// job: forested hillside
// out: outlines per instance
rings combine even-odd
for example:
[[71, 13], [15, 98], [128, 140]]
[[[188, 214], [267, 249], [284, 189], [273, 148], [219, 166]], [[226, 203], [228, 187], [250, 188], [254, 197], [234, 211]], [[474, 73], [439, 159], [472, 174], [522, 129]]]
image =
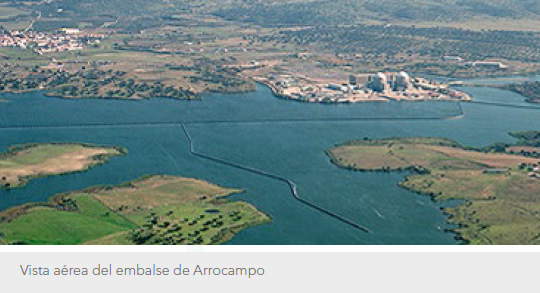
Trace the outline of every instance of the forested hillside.
[[143, 16], [148, 17], [170, 15], [182, 11], [191, 11], [199, 13], [207, 13], [233, 20], [251, 22], [263, 25], [282, 25], [291, 24], [302, 25], [359, 23], [369, 21], [436, 21], [447, 22], [464, 20], [478, 17], [516, 19], [540, 19], [540, 1], [534, 0], [450, 0], [446, 1], [426, 0], [310, 0], [226, 0], [222, 1], [208, 0], [133, 0], [129, 1], [119, 0], [104, 0], [96, 1], [74, 0], [36, 1], [20, 0], [4, 0], [0, 2], [16, 5], [32, 6], [43, 13], [52, 16], [69, 14], [87, 17], [92, 16]]
[[265, 25], [301, 24], [305, 25], [328, 24], [340, 24], [357, 23], [372, 20], [393, 22], [394, 21], [435, 21], [448, 22], [464, 20], [474, 18], [529, 18], [534, 19], [540, 17], [540, 2], [535, 0], [452, 0], [446, 1], [424, 0], [348, 0], [296, 1], [269, 1], [237, 0], [238, 7], [223, 8], [215, 13], [218, 15], [233, 20], [240, 20]]

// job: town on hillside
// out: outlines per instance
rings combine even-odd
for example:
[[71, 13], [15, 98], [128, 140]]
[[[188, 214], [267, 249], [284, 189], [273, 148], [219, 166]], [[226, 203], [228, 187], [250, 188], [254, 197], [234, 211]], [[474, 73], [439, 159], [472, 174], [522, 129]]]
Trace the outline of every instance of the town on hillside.
[[105, 36], [104, 34], [84, 33], [78, 29], [70, 28], [64, 28], [55, 33], [49, 33], [37, 32], [29, 30], [23, 30], [5, 31], [0, 34], [0, 47], [14, 47], [24, 49], [30, 49], [36, 53], [42, 55], [48, 53], [68, 51], [81, 50], [87, 46], [98, 45]]

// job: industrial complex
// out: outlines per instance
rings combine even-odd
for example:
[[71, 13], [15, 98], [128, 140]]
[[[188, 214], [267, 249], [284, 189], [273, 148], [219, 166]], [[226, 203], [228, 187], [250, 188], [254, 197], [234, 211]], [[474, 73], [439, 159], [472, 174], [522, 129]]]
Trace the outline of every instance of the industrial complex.
[[275, 94], [281, 97], [307, 102], [334, 103], [347, 103], [371, 101], [388, 101], [392, 100], [403, 101], [436, 100], [468, 101], [472, 98], [466, 93], [452, 89], [446, 84], [418, 77], [411, 77], [407, 72], [377, 72], [379, 73], [368, 74], [350, 75], [347, 83], [317, 83], [305, 78], [299, 78], [292, 75], [273, 75], [266, 78], [258, 78], [257, 80], [266, 84], [273, 90]]

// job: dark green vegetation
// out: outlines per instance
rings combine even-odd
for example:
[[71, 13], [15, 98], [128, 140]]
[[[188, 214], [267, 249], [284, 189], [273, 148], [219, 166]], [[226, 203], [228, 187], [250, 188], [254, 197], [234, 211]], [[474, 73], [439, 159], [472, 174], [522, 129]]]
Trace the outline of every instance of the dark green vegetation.
[[127, 153], [124, 149], [116, 147], [109, 147], [81, 144], [74, 144], [62, 143], [54, 144], [50, 144], [32, 144], [18, 145], [10, 147], [6, 153], [0, 155], [0, 188], [13, 188], [22, 186], [29, 180], [33, 178], [83, 171], [105, 162], [112, 157]]
[[163, 85], [159, 80], [151, 83], [141, 82], [137, 82], [132, 78], [125, 78], [126, 72], [121, 71], [84, 69], [72, 73], [62, 70], [42, 69], [36, 66], [26, 76], [22, 77], [13, 74], [9, 67], [6, 68], [0, 72], [0, 91], [13, 92], [18, 92], [31, 91], [41, 89], [46, 89], [50, 90], [50, 95], [58, 96], [68, 98], [110, 98], [127, 99], [140, 98], [163, 97], [179, 99], [191, 99], [196, 98], [196, 95], [181, 88]]
[[531, 157], [540, 158], [540, 153], [535, 150], [540, 147], [540, 132], [534, 131], [524, 131], [520, 132], [513, 132], [509, 133], [510, 135], [518, 140], [516, 143], [495, 143], [484, 147], [476, 148], [466, 147], [470, 150], [475, 150], [483, 152], [499, 153], [501, 152], [518, 153], [523, 156]]
[[37, 30], [44, 31], [50, 31], [55, 30], [59, 27], [77, 27], [81, 24], [97, 27], [109, 23], [113, 23], [119, 17], [140, 17], [144, 15], [156, 15], [168, 10], [168, 6], [164, 2], [160, 2], [145, 0], [138, 0], [130, 1], [129, 4], [121, 0], [89, 1], [75, 0], [64, 0], [62, 1], [4, 1], [14, 3], [12, 6], [21, 8], [32, 11], [34, 18], [38, 11], [42, 14], [43, 18], [37, 20], [34, 25]]
[[540, 33], [507, 31], [475, 31], [444, 27], [422, 28], [394, 25], [390, 26], [370, 25], [359, 25], [355, 26], [326, 26], [310, 28], [296, 31], [284, 31], [277, 35], [265, 38], [264, 41], [292, 42], [299, 45], [312, 44], [321, 44], [326, 48], [338, 52], [353, 52], [361, 54], [382, 54], [390, 56], [398, 54], [415, 54], [440, 57], [447, 55], [457, 55], [467, 59], [501, 58], [528, 61], [536, 61], [540, 59]]
[[[518, 154], [529, 157], [540, 158], [540, 132], [536, 131], [526, 131], [522, 132], [515, 132], [510, 134], [519, 140], [515, 145], [508, 145], [502, 144], [503, 150], [509, 153]], [[500, 151], [501, 144], [498, 144], [498, 151]]]
[[522, 132], [515, 132], [511, 133], [511, 135], [519, 140], [518, 144], [522, 144], [532, 146], [540, 146], [540, 131], [526, 131]]
[[[450, 140], [434, 138], [391, 138], [393, 139], [373, 140], [368, 139], [349, 142], [327, 151], [334, 163], [341, 167], [362, 171], [378, 170], [382, 171], [409, 170], [414, 173], [400, 183], [400, 186], [418, 193], [430, 195], [437, 200], [460, 199], [466, 202], [457, 206], [444, 209], [450, 216], [449, 221], [459, 226], [454, 230], [469, 244], [540, 244], [540, 163], [538, 159], [514, 154], [478, 151], [465, 148]], [[523, 139], [519, 142], [538, 140], [538, 133], [519, 133], [513, 135]]]
[[[0, 48], [0, 54], [4, 55], [5, 63], [0, 64], [0, 92], [22, 92], [48, 89], [50, 95], [68, 98], [91, 98], [136, 99], [158, 97], [181, 99], [199, 99], [199, 93], [204, 91], [237, 92], [249, 91], [254, 89], [254, 83], [238, 76], [238, 72], [223, 66], [225, 62], [200, 58], [192, 62], [183, 57], [164, 59], [162, 53], [154, 52], [150, 45], [132, 44], [127, 42], [120, 45], [116, 43], [110, 45], [111, 49], [100, 48], [87, 51], [84, 55], [78, 54], [55, 54], [55, 62], [50, 62], [46, 59], [29, 51], [16, 48]], [[194, 63], [189, 65], [185, 62]]]
[[508, 144], [510, 143], [495, 143], [485, 147], [479, 148], [468, 148], [471, 149], [476, 150], [484, 152], [505, 152], [513, 154], [517, 154], [528, 157], [536, 158], [540, 158], [540, 132], [536, 131], [524, 131], [520, 132], [513, 132], [509, 134], [518, 140], [516, 143]]
[[0, 213], [0, 242], [7, 244], [183, 244], [217, 244], [225, 242], [240, 230], [250, 226], [268, 222], [269, 218], [247, 203], [227, 201], [223, 197], [240, 191], [219, 187], [199, 180], [170, 176], [151, 176], [117, 186], [94, 187], [79, 191], [56, 195], [48, 203], [29, 204], [13, 208]]
[[526, 83], [516, 84], [512, 84], [505, 87], [507, 89], [518, 93], [526, 97], [527, 97], [526, 101], [532, 103], [540, 103], [540, 82], [524, 82]]
[[518, 139], [518, 145], [524, 145], [529, 146], [540, 147], [540, 131], [525, 131], [521, 132], [514, 132], [510, 133], [512, 136]]
[[12, 7], [34, 12], [25, 19], [31, 19], [41, 12], [42, 18], [36, 20], [34, 28], [41, 31], [53, 31], [60, 27], [106, 27], [118, 30], [125, 33], [137, 33], [144, 29], [172, 24], [189, 23], [184, 17], [178, 17], [179, 14], [188, 14], [198, 11], [207, 12], [212, 11], [214, 6], [222, 6], [214, 1], [202, 0], [173, 0], [169, 1], [135, 0], [128, 2], [121, 0], [109, 0], [95, 1], [73, 0], [41, 1], [4, 1], [0, 2], [7, 2]]
[[265, 1], [239, 1], [233, 1], [233, 7], [221, 9], [215, 14], [231, 20], [238, 20], [255, 23], [261, 25], [282, 25], [286, 24], [295, 25], [344, 24], [372, 21], [392, 22], [397, 20], [408, 21], [427, 21], [450, 22], [470, 19], [474, 17], [493, 18], [536, 18], [540, 16], [540, 4], [534, 0], [452, 0], [443, 2], [432, 0], [355, 0], [311, 1], [281, 1], [277, 0]]
[[[410, 26], [356, 25], [343, 26], [326, 25], [296, 30], [283, 30], [273, 34], [259, 37], [255, 35], [256, 41], [284, 44], [290, 44], [301, 47], [313, 47], [345, 55], [349, 64], [360, 63], [362, 69], [369, 72], [374, 69], [391, 71], [397, 68], [412, 72], [421, 72], [440, 75], [455, 76], [463, 76], [468, 72], [486, 72], [486, 68], [471, 68], [463, 62], [445, 62], [441, 60], [445, 56], [458, 56], [465, 60], [481, 60], [497, 58], [522, 62], [537, 62], [540, 58], [540, 33], [534, 32], [500, 31], [475, 31], [464, 29], [441, 27], [418, 28]], [[492, 74], [501, 74], [508, 73], [508, 69], [490, 69]], [[346, 56], [353, 53], [355, 56]]]
[[91, 2], [80, 0], [45, 1], [5, 0], [3, 2], [26, 6], [31, 6], [45, 15], [57, 18], [67, 16], [83, 16], [87, 22], [108, 16], [137, 17], [144, 17], [150, 19], [154, 17], [164, 17], [177, 14], [181, 12], [212, 13], [233, 20], [254, 22], [263, 25], [281, 25], [285, 24], [308, 25], [335, 23], [345, 24], [362, 22], [367, 20], [386, 21], [402, 20], [407, 21], [456, 21], [467, 20], [471, 18], [537, 18], [540, 14], [540, 4], [534, 0], [453, 0], [442, 2], [434, 0], [410, 0], [406, 1], [390, 0], [273, 0], [266, 1], [248, 0], [213, 1], [207, 0], [175, 0], [165, 1], [138, 0], [130, 1], [128, 6], [124, 0], [108, 0]]

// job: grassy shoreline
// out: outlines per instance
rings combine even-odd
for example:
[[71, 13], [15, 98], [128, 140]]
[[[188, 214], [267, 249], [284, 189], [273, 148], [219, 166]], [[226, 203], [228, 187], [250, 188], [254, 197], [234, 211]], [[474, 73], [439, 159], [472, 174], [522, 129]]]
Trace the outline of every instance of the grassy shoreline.
[[10, 146], [5, 153], [0, 154], [0, 189], [6, 189], [19, 188], [25, 186], [31, 179], [75, 173], [84, 172], [107, 162], [110, 158], [127, 154], [127, 149], [116, 146], [102, 146], [93, 144], [81, 143], [33, 143]]
[[393, 138], [378, 140], [358, 140], [339, 145], [326, 152], [333, 164], [351, 170], [367, 172], [383, 172], [406, 171], [410, 172], [398, 185], [403, 188], [421, 195], [429, 195], [435, 202], [455, 199], [465, 201], [458, 206], [442, 209], [448, 217], [448, 222], [459, 227], [450, 230], [458, 234], [457, 238], [468, 244], [539, 244], [538, 230], [540, 226], [537, 216], [540, 212], [540, 197], [536, 196], [540, 190], [540, 174], [532, 169], [540, 163], [537, 157], [501, 152], [495, 152], [493, 148], [471, 148], [463, 147], [456, 142], [450, 140], [437, 138]]
[[98, 245], [115, 244], [119, 245], [134, 244], [221, 244], [231, 239], [239, 231], [252, 226], [267, 223], [272, 219], [246, 202], [238, 201], [231, 201], [225, 198], [242, 190], [225, 188], [200, 180], [174, 176], [156, 175], [148, 175], [135, 180], [116, 185], [97, 186], [55, 195], [46, 202], [26, 204], [0, 212], [0, 240], [7, 244], [89, 244]]

